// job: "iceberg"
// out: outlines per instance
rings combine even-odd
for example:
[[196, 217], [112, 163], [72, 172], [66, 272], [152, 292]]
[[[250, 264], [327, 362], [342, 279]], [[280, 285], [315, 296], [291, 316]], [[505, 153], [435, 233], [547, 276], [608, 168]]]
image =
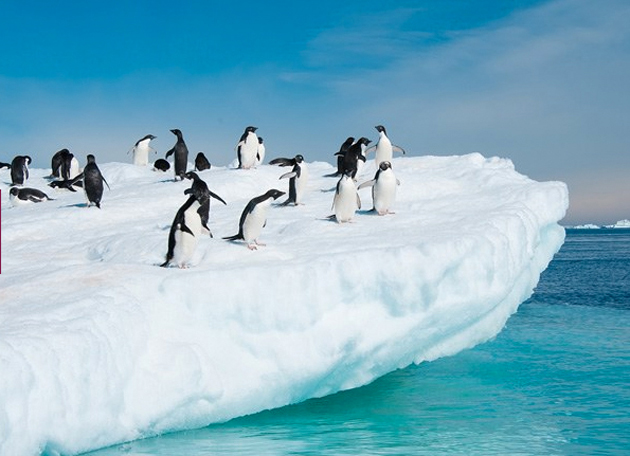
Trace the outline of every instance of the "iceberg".
[[[392, 165], [400, 184], [392, 215], [380, 216], [372, 214], [370, 189], [360, 190], [363, 206], [352, 223], [337, 224], [329, 219], [336, 179], [322, 177], [336, 170], [325, 162], [309, 162], [310, 180], [303, 206], [271, 206], [260, 240], [268, 245], [251, 252], [243, 244], [219, 239], [237, 231], [239, 216], [248, 200], [274, 187], [286, 192], [287, 180], [278, 180], [285, 170], [267, 164], [247, 171], [218, 166], [198, 174], [228, 205], [211, 204], [209, 225], [215, 237], [200, 238], [189, 269], [162, 268], [170, 225], [178, 208], [185, 202], [190, 181], [172, 182], [172, 176], [129, 164], [111, 163], [98, 164], [112, 189], [104, 193], [101, 209], [85, 207], [84, 194], [50, 189], [44, 181], [50, 170], [33, 169], [27, 185], [44, 190], [55, 200], [17, 207], [9, 206], [7, 177], [1, 172], [2, 269], [0, 289], [0, 454], [76, 454], [114, 444], [178, 430], [190, 429], [364, 385], [393, 370], [454, 354], [490, 339], [500, 332], [510, 315], [532, 294], [540, 275], [564, 241], [564, 228], [558, 224], [568, 208], [568, 188], [561, 182], [537, 182], [516, 172], [511, 160], [474, 154], [460, 156], [395, 158]], [[372, 179], [376, 168], [369, 160], [358, 183]]]

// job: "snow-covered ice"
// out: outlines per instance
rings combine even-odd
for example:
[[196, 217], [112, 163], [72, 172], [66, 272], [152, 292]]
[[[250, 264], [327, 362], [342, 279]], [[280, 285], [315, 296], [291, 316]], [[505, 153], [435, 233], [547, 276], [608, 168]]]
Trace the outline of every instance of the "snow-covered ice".
[[[124, 441], [207, 424], [363, 385], [397, 368], [453, 354], [494, 337], [535, 287], [540, 275], [564, 241], [564, 230], [559, 224], [568, 206], [568, 191], [562, 182], [536, 182], [516, 172], [510, 160], [470, 156], [395, 158], [392, 164], [400, 184], [392, 216], [371, 215], [371, 190], [360, 190], [363, 206], [351, 223], [339, 224], [328, 220], [336, 179], [320, 177], [336, 170], [330, 163], [311, 162], [309, 188], [302, 206], [271, 207], [260, 240], [268, 245], [255, 251], [219, 238], [237, 233], [239, 216], [248, 200], [274, 187], [286, 192], [287, 180], [278, 180], [285, 170], [265, 164], [249, 171], [217, 167], [198, 173], [229, 205], [211, 203], [210, 227], [215, 237], [200, 238], [190, 269], [162, 268], [171, 220], [187, 197], [182, 193], [192, 182], [172, 182], [172, 172], [164, 174], [130, 164], [98, 163], [112, 190], [105, 190], [101, 209], [84, 207], [84, 194], [50, 189], [44, 178], [51, 170], [33, 169], [27, 185], [44, 190], [56, 200], [12, 208], [8, 200], [8, 170], [0, 171], [2, 198], [2, 271], [0, 285], [0, 455], [73, 454]], [[367, 161], [359, 183], [374, 177], [374, 161]]]

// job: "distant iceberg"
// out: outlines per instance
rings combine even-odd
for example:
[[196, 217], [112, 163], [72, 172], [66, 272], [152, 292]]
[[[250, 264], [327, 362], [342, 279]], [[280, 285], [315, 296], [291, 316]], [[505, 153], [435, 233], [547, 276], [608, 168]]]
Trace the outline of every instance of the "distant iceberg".
[[[0, 281], [0, 455], [73, 454], [170, 431], [193, 428], [367, 384], [382, 375], [408, 365], [451, 355], [494, 337], [535, 287], [540, 275], [564, 241], [564, 229], [558, 224], [568, 208], [568, 188], [561, 182], [536, 182], [516, 172], [510, 160], [470, 156], [395, 158], [392, 167], [401, 183], [392, 216], [372, 215], [370, 189], [361, 190], [362, 209], [351, 224], [328, 222], [336, 179], [321, 177], [336, 170], [329, 163], [309, 163], [311, 181], [302, 206], [271, 208], [260, 240], [268, 245], [252, 253], [242, 244], [220, 240], [238, 230], [238, 218], [247, 201], [273, 187], [286, 191], [287, 179], [278, 180], [286, 170], [264, 165], [248, 171], [217, 167], [198, 173], [228, 204], [212, 204], [209, 224], [215, 237], [200, 238], [190, 269], [158, 268], [166, 252], [169, 226], [191, 182], [172, 182], [172, 176], [129, 164], [107, 163], [99, 165], [111, 188], [102, 198], [102, 209], [84, 207], [83, 194], [51, 190], [44, 179], [50, 170], [33, 169], [27, 185], [47, 191], [54, 201], [10, 208], [6, 175], [0, 170], [2, 198], [2, 273]], [[358, 183], [374, 178], [375, 167], [369, 160]]]
[[569, 227], [569, 228], [576, 229], [581, 229], [585, 230], [592, 229], [599, 229], [603, 228], [599, 225], [592, 224], [588, 223], [589, 224], [578, 225]]
[[630, 220], [626, 219], [618, 221], [615, 224], [607, 226], [609, 228], [616, 229], [623, 228], [625, 229], [630, 228]]

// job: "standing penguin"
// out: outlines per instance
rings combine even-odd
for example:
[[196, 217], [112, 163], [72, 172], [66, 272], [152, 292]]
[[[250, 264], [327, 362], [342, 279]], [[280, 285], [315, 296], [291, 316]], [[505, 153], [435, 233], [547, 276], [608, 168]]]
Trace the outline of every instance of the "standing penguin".
[[391, 162], [393, 158], [393, 152], [395, 151], [403, 154], [407, 153], [400, 147], [392, 144], [387, 134], [385, 127], [381, 125], [377, 125], [375, 128], [379, 133], [379, 138], [376, 144], [368, 148], [366, 152], [368, 152], [375, 148], [375, 164], [378, 168], [381, 162], [386, 161]]
[[282, 205], [294, 204], [296, 206], [302, 203], [302, 199], [308, 182], [309, 175], [307, 166], [302, 155], [298, 154], [293, 159], [283, 158], [277, 158], [269, 162], [270, 165], [289, 166], [293, 166], [292, 171], [282, 175], [279, 179], [289, 178], [289, 194], [288, 198]]
[[203, 153], [204, 152], [199, 152], [196, 157], [195, 160], [195, 170], [200, 171], [211, 169], [211, 164]]
[[259, 145], [258, 138], [255, 132], [258, 127], [248, 126], [242, 135], [236, 147], [238, 162], [239, 163], [238, 167], [244, 169], [249, 169], [255, 166], [258, 152]]
[[349, 174], [354, 180], [359, 170], [359, 161], [365, 162], [364, 147], [368, 145], [371, 141], [365, 137], [361, 137], [348, 148], [345, 153], [339, 152], [334, 155], [343, 155], [343, 174]]
[[166, 153], [165, 158], [169, 158], [170, 155], [175, 154], [174, 159], [174, 167], [175, 181], [179, 177], [182, 181], [187, 168], [188, 153], [188, 149], [184, 141], [182, 133], [179, 129], [173, 129], [169, 131], [171, 131], [177, 138], [175, 145]]
[[69, 150], [64, 148], [56, 152], [53, 156], [51, 160], [51, 176], [63, 179], [65, 178], [62, 175], [62, 167], [65, 160], [65, 156], [70, 153]]
[[265, 244], [258, 243], [257, 239], [266, 223], [266, 217], [267, 211], [273, 201], [286, 193], [275, 189], [271, 189], [264, 194], [254, 198], [248, 202], [241, 215], [239, 222], [239, 232], [235, 235], [222, 238], [230, 241], [239, 240], [243, 240], [247, 243], [249, 250], [256, 250], [258, 246], [264, 246]]
[[18, 155], [12, 160], [10, 173], [12, 181], [12, 185], [23, 185], [28, 178], [29, 174], [28, 166], [31, 162], [30, 156], [20, 156]]
[[373, 208], [379, 215], [394, 214], [389, 210], [395, 200], [397, 187], [400, 183], [393, 173], [392, 167], [390, 161], [383, 161], [380, 164], [375, 176], [372, 180], [362, 183], [358, 188], [359, 190], [366, 187], [372, 187]]
[[168, 245], [168, 249], [165, 262], [159, 266], [166, 267], [173, 261], [180, 268], [186, 268], [196, 248], [201, 233], [202, 225], [201, 217], [199, 213], [200, 204], [195, 195], [190, 195], [187, 201], [178, 210], [173, 221], [169, 232]]
[[258, 139], [259, 146], [258, 144], [257, 154], [256, 165], [259, 165], [263, 163], [265, 157], [266, 149], [263, 140], [263, 138], [259, 136]]
[[[95, 157], [90, 153], [87, 157], [87, 163], [82, 174], [84, 190], [88, 201], [87, 207], [93, 204], [100, 209], [100, 204], [104, 188], [102, 183], [105, 183], [109, 189], [110, 187], [101, 173], [95, 161]], [[78, 181], [79, 176], [75, 177]]]
[[356, 211], [361, 208], [361, 203], [353, 177], [350, 174], [346, 173], [340, 179], [337, 184], [332, 206], [331, 209], [334, 209], [334, 215], [329, 216], [330, 220], [334, 217], [338, 223], [342, 223], [351, 221]]
[[344, 175], [344, 164], [345, 154], [349, 147], [354, 143], [355, 139], [354, 137], [348, 137], [340, 147], [339, 151], [334, 154], [337, 158], [337, 172], [326, 175], [323, 177], [336, 177]]
[[150, 141], [157, 137], [151, 134], [148, 134], [142, 138], [137, 141], [131, 150], [133, 153], [133, 164], [140, 166], [147, 166], [149, 161], [148, 159], [150, 150], [156, 151], [150, 146]]
[[207, 185], [196, 173], [191, 171], [185, 174], [185, 178], [193, 180], [192, 186], [188, 189], [184, 191], [184, 194], [189, 194], [195, 196], [200, 205], [198, 212], [201, 218], [202, 227], [208, 231], [210, 237], [213, 237], [212, 233], [208, 226], [210, 207], [210, 196], [220, 201], [225, 205], [228, 205], [221, 197], [210, 191]]

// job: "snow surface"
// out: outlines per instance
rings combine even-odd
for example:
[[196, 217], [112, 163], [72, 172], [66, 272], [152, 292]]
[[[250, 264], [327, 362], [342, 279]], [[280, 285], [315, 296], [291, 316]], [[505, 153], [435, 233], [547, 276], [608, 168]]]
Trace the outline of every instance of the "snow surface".
[[[268, 245], [251, 252], [245, 245], [219, 239], [237, 232], [239, 216], [247, 201], [273, 187], [286, 191], [287, 181], [277, 179], [287, 170], [265, 164], [249, 171], [218, 167], [199, 173], [212, 190], [228, 202], [227, 207], [212, 201], [209, 225], [215, 237], [201, 238], [189, 269], [156, 267], [164, 260], [170, 224], [191, 181], [172, 182], [172, 176], [129, 164], [98, 164], [112, 189], [103, 195], [102, 209], [86, 208], [83, 193], [53, 190], [45, 185], [49, 170], [33, 169], [27, 185], [45, 190], [55, 201], [11, 208], [8, 199], [8, 171], [0, 171], [2, 198], [2, 272], [0, 286], [0, 455], [74, 454], [125, 441], [209, 424], [363, 385], [395, 369], [456, 353], [494, 337], [535, 287], [540, 275], [564, 241], [564, 230], [558, 223], [568, 207], [568, 192], [563, 182], [538, 183], [516, 172], [510, 160], [471, 156], [395, 158], [392, 165], [400, 184], [393, 214], [381, 217], [360, 211], [352, 223], [338, 224], [328, 220], [336, 179], [320, 177], [336, 170], [330, 163], [309, 163], [311, 178], [303, 206], [271, 207], [260, 240]], [[375, 167], [369, 160], [358, 183], [373, 178]], [[370, 189], [360, 190], [364, 210], [372, 208]]]

